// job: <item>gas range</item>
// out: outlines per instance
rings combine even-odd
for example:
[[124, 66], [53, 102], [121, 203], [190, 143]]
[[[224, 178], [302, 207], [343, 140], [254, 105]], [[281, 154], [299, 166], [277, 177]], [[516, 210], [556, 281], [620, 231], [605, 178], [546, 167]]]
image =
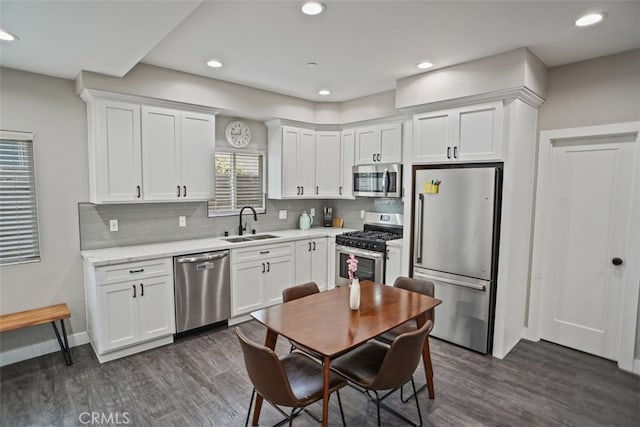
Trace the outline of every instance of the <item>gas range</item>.
[[336, 244], [341, 246], [357, 248], [378, 252], [385, 252], [386, 248], [386, 241], [403, 238], [403, 223], [402, 214], [394, 214], [371, 212], [365, 213], [365, 222], [363, 231], [348, 232], [336, 236]]

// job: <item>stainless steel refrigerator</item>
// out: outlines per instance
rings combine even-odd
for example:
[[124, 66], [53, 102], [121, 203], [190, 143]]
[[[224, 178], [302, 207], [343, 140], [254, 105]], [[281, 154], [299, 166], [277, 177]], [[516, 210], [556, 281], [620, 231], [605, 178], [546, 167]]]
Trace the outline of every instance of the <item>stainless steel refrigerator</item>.
[[436, 308], [434, 328], [431, 335], [482, 353], [488, 353], [492, 349], [499, 233], [502, 164], [438, 166], [437, 167], [415, 166], [413, 171], [415, 188], [413, 233], [413, 277], [431, 280], [435, 283], [435, 297], [444, 301]]

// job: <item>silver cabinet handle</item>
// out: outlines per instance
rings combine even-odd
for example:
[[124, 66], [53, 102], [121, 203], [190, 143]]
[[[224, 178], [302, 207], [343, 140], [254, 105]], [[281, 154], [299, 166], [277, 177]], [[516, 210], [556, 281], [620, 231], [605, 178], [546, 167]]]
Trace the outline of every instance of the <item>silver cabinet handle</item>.
[[417, 232], [418, 238], [417, 259], [417, 263], [422, 263], [423, 242], [422, 244], [423, 236], [423, 228], [424, 206], [424, 196], [421, 192], [419, 195], [419, 212], [420, 218], [418, 218], [417, 223], [418, 228]]

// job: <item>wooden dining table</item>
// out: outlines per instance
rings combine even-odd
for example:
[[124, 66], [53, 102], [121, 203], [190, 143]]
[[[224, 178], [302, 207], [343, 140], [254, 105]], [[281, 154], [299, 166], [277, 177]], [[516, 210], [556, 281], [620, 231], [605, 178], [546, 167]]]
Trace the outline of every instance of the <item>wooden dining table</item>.
[[[406, 290], [367, 281], [362, 281], [361, 286], [360, 308], [352, 311], [349, 306], [349, 287], [341, 287], [256, 311], [250, 315], [267, 327], [265, 346], [275, 350], [277, 336], [281, 335], [313, 351], [322, 356], [324, 379], [322, 421], [323, 426], [328, 426], [329, 400], [329, 377], [331, 360], [415, 317], [419, 328], [426, 322], [426, 313], [441, 303], [441, 300]], [[433, 371], [431, 363], [428, 337], [426, 337], [422, 352], [425, 374], [430, 398], [434, 399]], [[262, 402], [262, 397], [258, 395], [255, 406], [252, 425], [258, 425]]]

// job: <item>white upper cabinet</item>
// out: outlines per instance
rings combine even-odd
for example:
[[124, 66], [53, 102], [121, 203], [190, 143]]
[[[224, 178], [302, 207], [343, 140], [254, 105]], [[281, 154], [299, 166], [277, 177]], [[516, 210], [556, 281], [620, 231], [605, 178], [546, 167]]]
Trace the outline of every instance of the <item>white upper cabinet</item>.
[[388, 123], [390, 124], [375, 125], [356, 129], [355, 136], [355, 164], [361, 164], [392, 163], [402, 163], [401, 123]]
[[90, 200], [94, 203], [145, 201], [209, 200], [214, 198], [214, 174], [213, 163], [215, 136], [215, 118], [213, 114], [200, 113], [100, 99], [94, 99], [89, 96], [86, 100], [88, 107], [90, 182]]
[[316, 163], [315, 159], [316, 151], [316, 136], [314, 130], [304, 129], [300, 129], [300, 137], [297, 155], [297, 163], [298, 167], [297, 174], [299, 184], [301, 188], [300, 191], [300, 196], [307, 197], [317, 195], [315, 185], [316, 176], [315, 172], [316, 168]]
[[315, 189], [316, 195], [325, 198], [340, 198], [340, 191], [343, 167], [340, 160], [341, 154], [341, 137], [340, 132], [336, 131], [316, 131], [315, 160], [315, 169], [316, 173], [315, 182], [316, 187]]
[[342, 130], [341, 137], [341, 156], [339, 196], [341, 198], [354, 198], [353, 193], [353, 172], [355, 149], [355, 129]]
[[315, 196], [315, 131], [287, 126], [283, 126], [276, 131], [277, 135], [270, 140], [268, 146], [269, 153], [268, 182], [269, 187], [268, 192], [270, 198], [297, 198]]
[[90, 175], [90, 199], [92, 203], [107, 202], [128, 202], [142, 199], [141, 141], [140, 124], [140, 105], [126, 103], [97, 101], [88, 108]]
[[502, 160], [502, 140], [503, 106], [501, 101], [414, 115], [414, 142], [413, 161], [417, 163], [486, 161]]

